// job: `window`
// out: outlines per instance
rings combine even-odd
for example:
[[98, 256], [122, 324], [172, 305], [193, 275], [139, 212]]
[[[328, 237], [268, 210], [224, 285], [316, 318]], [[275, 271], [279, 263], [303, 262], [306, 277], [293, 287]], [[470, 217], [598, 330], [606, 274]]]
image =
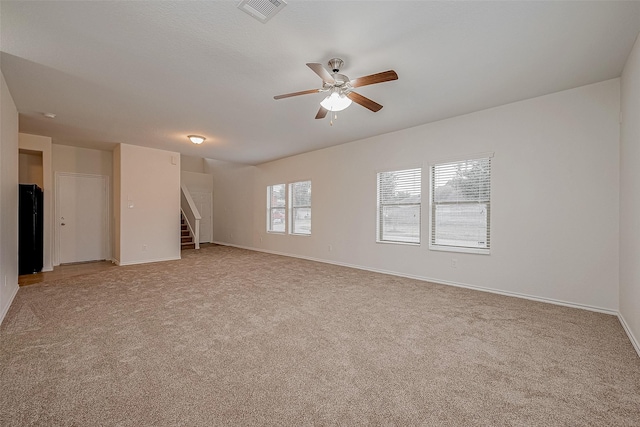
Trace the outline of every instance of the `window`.
[[271, 232], [284, 233], [286, 229], [285, 216], [286, 218], [286, 196], [285, 191], [286, 187], [284, 183], [267, 187], [267, 231]]
[[377, 223], [377, 242], [408, 243], [420, 244], [421, 212], [421, 168], [377, 173], [378, 196]]
[[303, 181], [301, 182], [296, 182], [289, 185], [290, 203], [291, 214], [290, 217], [290, 234], [298, 234], [311, 235], [311, 181]]
[[490, 193], [491, 161], [492, 153], [483, 157], [467, 160], [435, 164], [431, 166], [430, 249], [459, 251], [464, 252], [489, 253], [490, 246]]
[[286, 193], [287, 185], [283, 184], [272, 185], [267, 187], [267, 231], [277, 233], [286, 233], [286, 218], [289, 219], [289, 234], [307, 235], [311, 235], [311, 181], [302, 181], [288, 184], [288, 194]]

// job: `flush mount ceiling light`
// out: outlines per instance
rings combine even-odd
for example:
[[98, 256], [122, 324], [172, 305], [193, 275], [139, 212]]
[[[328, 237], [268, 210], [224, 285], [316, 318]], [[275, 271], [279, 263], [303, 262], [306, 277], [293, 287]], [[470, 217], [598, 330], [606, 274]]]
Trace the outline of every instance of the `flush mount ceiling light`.
[[203, 143], [204, 142], [206, 138], [202, 136], [196, 135], [188, 135], [188, 139], [193, 143], [198, 145]]
[[43, 116], [48, 118], [52, 119], [56, 117], [56, 114], [50, 112], [47, 112], [43, 113]]

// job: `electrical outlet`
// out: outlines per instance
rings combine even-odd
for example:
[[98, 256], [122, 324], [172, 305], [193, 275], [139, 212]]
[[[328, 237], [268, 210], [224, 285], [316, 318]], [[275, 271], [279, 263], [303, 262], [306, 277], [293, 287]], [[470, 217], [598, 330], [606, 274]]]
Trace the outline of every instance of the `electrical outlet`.
[[328, 251], [332, 252], [331, 251], [333, 250], [332, 245], [328, 245]]
[[451, 261], [451, 268], [457, 268], [457, 260], [456, 258], [452, 258]]
[[148, 245], [144, 244], [142, 246], [142, 251], [147, 251], [147, 246]]
[[263, 241], [263, 237], [261, 235], [260, 239], [260, 243], [264, 242]]

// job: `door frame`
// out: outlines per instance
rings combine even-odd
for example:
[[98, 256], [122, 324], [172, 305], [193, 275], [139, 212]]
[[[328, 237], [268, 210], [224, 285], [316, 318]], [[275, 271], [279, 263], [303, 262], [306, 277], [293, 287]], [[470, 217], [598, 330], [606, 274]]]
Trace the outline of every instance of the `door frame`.
[[102, 228], [103, 238], [103, 250], [106, 255], [106, 260], [113, 261], [111, 251], [111, 238], [110, 225], [111, 219], [110, 210], [109, 195], [110, 191], [109, 187], [110, 177], [105, 175], [64, 172], [55, 171], [55, 202], [54, 213], [55, 217], [54, 238], [54, 253], [53, 266], [60, 266], [60, 212], [61, 208], [60, 203], [60, 177], [65, 176], [71, 176], [81, 178], [101, 179], [103, 186], [103, 201], [106, 212], [105, 211], [104, 220]]

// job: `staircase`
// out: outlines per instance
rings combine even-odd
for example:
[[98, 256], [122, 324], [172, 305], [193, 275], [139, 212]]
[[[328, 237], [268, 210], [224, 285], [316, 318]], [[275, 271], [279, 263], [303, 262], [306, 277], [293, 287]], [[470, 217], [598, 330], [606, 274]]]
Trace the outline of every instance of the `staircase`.
[[195, 244], [193, 238], [183, 214], [181, 213], [181, 250], [188, 249], [195, 249]]

